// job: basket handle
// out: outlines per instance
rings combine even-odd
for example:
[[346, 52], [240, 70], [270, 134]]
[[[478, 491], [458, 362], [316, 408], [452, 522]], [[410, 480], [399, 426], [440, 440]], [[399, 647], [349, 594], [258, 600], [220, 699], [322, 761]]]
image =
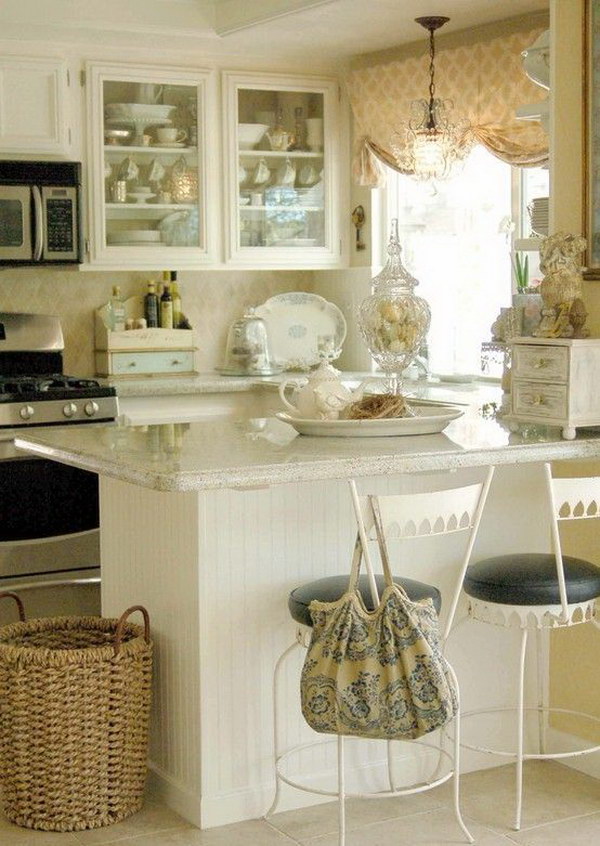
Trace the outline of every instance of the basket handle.
[[130, 615], [136, 611], [140, 611], [144, 618], [144, 637], [147, 644], [150, 640], [150, 624], [148, 611], [142, 605], [135, 605], [125, 610], [118, 621], [116, 629], [114, 645], [115, 655], [118, 655], [120, 650], [124, 627], [127, 619]]
[[23, 603], [19, 596], [15, 592], [9, 591], [4, 592], [0, 592], [0, 599], [7, 597], [11, 597], [16, 603], [18, 607], [19, 617], [21, 622], [25, 622], [25, 612]]

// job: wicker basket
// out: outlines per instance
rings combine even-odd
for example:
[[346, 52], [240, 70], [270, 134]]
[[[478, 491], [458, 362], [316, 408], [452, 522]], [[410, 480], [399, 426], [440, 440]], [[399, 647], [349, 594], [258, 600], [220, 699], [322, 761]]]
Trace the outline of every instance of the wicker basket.
[[[0, 597], [11, 596], [18, 604], [21, 622], [0, 627], [0, 785], [5, 815], [11, 822], [28, 828], [61, 832], [89, 829], [116, 823], [141, 809], [147, 770], [148, 727], [151, 697], [152, 654], [148, 614], [140, 605], [127, 609], [118, 621], [99, 617], [62, 617], [26, 620], [20, 599], [13, 593], [0, 593]], [[144, 615], [144, 628], [126, 622], [128, 616], [137, 609]]]

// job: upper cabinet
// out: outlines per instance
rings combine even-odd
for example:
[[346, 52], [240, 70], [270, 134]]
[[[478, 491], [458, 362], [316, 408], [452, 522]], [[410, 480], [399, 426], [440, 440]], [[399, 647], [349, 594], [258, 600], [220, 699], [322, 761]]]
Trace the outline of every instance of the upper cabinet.
[[214, 137], [214, 79], [211, 71], [198, 72], [143, 66], [104, 65], [92, 63], [87, 66], [88, 98], [88, 197], [89, 260], [93, 265], [147, 268], [174, 267], [199, 267], [215, 261], [212, 223], [215, 218], [213, 186], [214, 168], [209, 172], [208, 139]]
[[340, 194], [340, 138], [339, 85], [336, 80], [316, 79], [226, 72], [223, 76], [224, 110], [224, 145], [227, 176], [226, 221], [226, 262], [237, 266], [252, 267], [328, 267], [341, 265], [343, 251], [339, 218], [342, 205]]
[[51, 155], [64, 156], [68, 154], [70, 143], [70, 133], [68, 115], [68, 93], [69, 77], [66, 63], [62, 60], [53, 58], [29, 58], [14, 56], [2, 56], [0, 60], [0, 155], [5, 156]]

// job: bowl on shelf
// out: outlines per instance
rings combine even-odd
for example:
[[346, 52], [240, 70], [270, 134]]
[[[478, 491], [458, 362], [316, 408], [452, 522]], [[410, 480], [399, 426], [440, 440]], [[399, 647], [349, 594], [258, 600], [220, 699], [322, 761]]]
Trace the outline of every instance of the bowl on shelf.
[[105, 144], [110, 145], [124, 145], [128, 144], [133, 134], [131, 129], [120, 128], [122, 129], [105, 129], [104, 134]]
[[238, 140], [239, 148], [245, 150], [254, 149], [262, 139], [269, 128], [269, 125], [256, 123], [238, 123]]

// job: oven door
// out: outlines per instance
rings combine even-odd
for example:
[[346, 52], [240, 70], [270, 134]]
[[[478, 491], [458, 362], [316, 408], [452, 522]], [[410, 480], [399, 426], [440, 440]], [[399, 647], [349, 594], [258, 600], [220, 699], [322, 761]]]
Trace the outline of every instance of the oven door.
[[43, 459], [19, 456], [0, 460], [0, 590], [14, 590], [24, 592], [28, 616], [100, 613], [100, 561], [98, 519], [98, 482], [95, 474]]
[[[0, 185], [0, 261], [32, 261], [34, 257], [34, 248], [32, 226], [32, 188], [28, 186], [18, 186]], [[41, 195], [36, 187], [38, 202], [33, 204], [34, 214], [41, 215]], [[38, 229], [41, 237], [41, 218]]]

